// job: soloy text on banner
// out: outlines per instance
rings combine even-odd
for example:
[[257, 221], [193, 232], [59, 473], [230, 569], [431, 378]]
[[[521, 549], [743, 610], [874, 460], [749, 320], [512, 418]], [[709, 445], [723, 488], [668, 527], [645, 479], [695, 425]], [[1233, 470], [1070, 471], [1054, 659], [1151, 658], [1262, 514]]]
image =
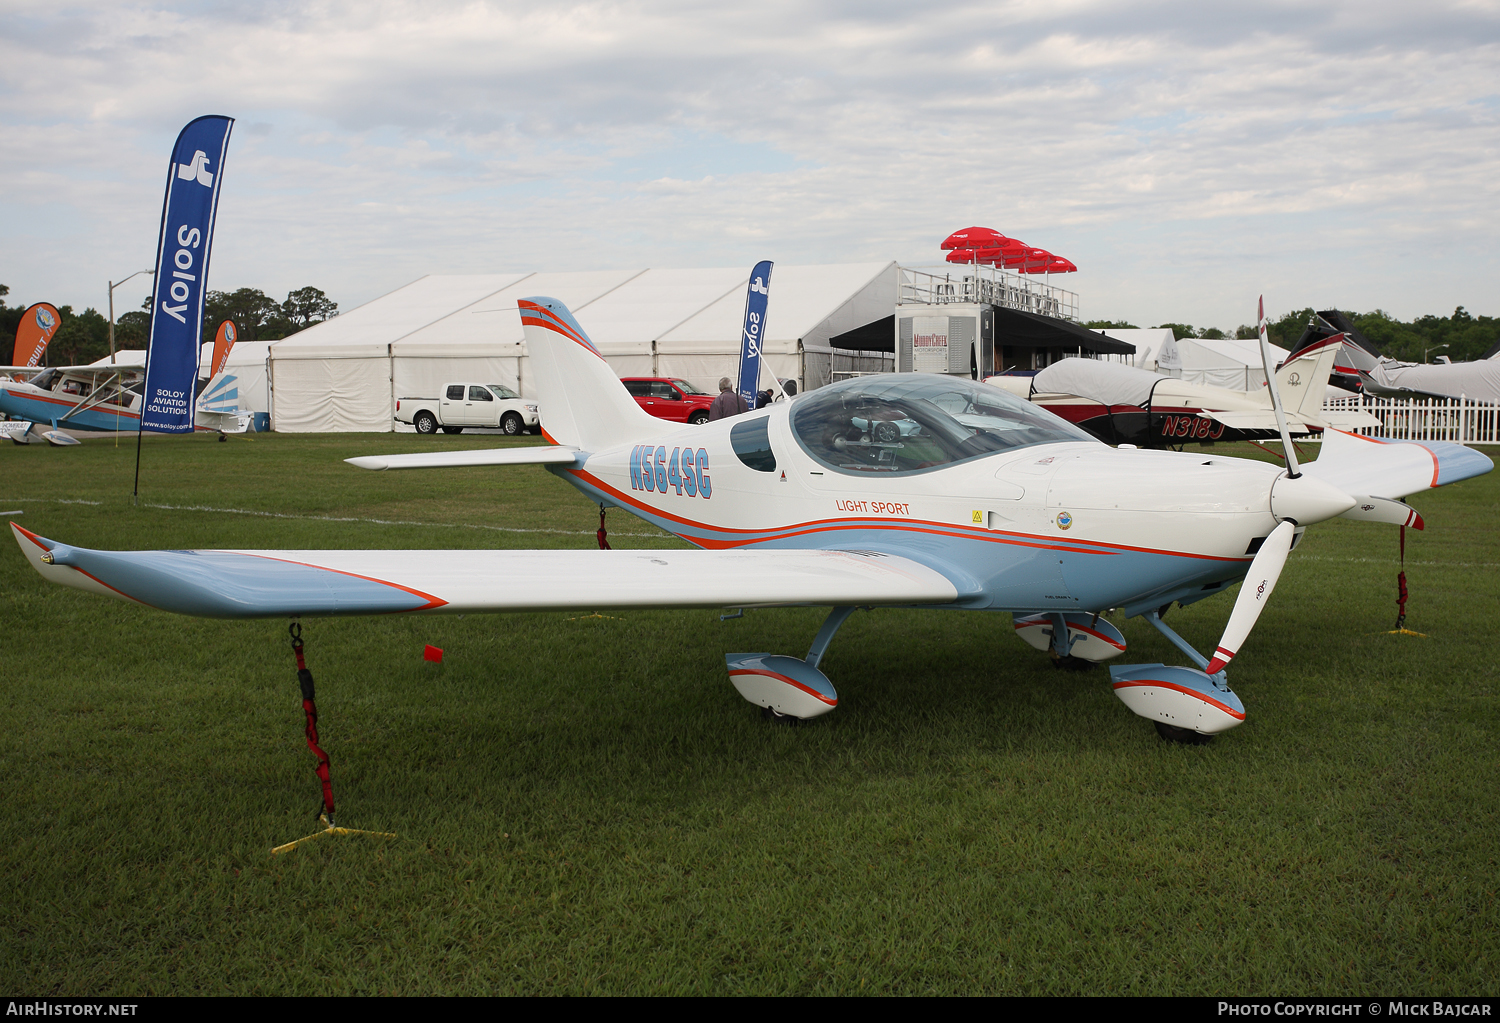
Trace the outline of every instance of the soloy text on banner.
[[761, 261], [755, 265], [750, 275], [742, 334], [742, 348], [737, 391], [745, 400], [749, 409], [754, 411], [758, 402], [758, 384], [768, 302], [768, 288], [773, 262]]
[[204, 116], [191, 121], [178, 136], [169, 168], [159, 241], [141, 430], [172, 433], [191, 432], [194, 427], [194, 389], [202, 329], [203, 310], [214, 224], [226, 153], [233, 119], [225, 116]]

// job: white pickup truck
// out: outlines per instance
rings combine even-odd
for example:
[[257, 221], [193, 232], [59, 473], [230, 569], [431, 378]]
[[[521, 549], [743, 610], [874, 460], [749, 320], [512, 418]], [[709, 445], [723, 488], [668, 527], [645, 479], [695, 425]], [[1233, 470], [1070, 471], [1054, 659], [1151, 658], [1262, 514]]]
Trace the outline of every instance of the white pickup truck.
[[413, 425], [419, 434], [433, 434], [439, 429], [448, 434], [460, 433], [465, 427], [496, 428], [511, 436], [539, 428], [538, 404], [524, 398], [504, 385], [463, 382], [445, 384], [439, 398], [405, 397], [398, 398], [394, 417], [396, 421]]

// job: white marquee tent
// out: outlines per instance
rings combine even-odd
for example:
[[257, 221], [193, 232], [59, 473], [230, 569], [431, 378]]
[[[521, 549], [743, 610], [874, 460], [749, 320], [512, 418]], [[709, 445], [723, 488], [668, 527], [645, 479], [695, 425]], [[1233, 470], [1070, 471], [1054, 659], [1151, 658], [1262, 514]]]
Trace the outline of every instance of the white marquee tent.
[[1171, 328], [1109, 328], [1093, 330], [1114, 340], [1135, 345], [1135, 352], [1133, 356], [1108, 354], [1100, 357], [1103, 361], [1120, 362], [1142, 369], [1151, 370], [1155, 368], [1155, 359], [1164, 342], [1172, 340], [1173, 334]]
[[[1267, 383], [1257, 339], [1217, 339], [1183, 338], [1163, 341], [1155, 357], [1155, 368], [1159, 371], [1191, 383], [1215, 386], [1232, 390], [1249, 391], [1264, 387]], [[1291, 354], [1288, 350], [1275, 345], [1269, 345], [1273, 366], [1285, 361]]]
[[[273, 429], [287, 432], [391, 430], [396, 398], [433, 395], [447, 381], [472, 379], [509, 385], [528, 395], [533, 393], [516, 300], [541, 295], [564, 301], [619, 375], [679, 375], [711, 390], [720, 376], [735, 376], [748, 273], [744, 267], [429, 276], [269, 346]], [[768, 372], [812, 388], [830, 381], [830, 338], [891, 315], [898, 287], [898, 266], [891, 262], [813, 266], [776, 266], [773, 271], [763, 352]]]

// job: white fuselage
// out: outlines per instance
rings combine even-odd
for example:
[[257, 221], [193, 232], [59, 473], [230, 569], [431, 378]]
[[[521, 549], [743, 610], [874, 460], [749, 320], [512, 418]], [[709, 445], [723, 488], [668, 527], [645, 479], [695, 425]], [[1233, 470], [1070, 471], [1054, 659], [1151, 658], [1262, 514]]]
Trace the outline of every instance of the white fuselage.
[[[779, 403], [767, 410], [673, 432], [644, 445], [631, 445], [590, 453], [581, 468], [551, 467], [596, 500], [623, 507], [703, 548], [762, 547], [882, 550], [921, 560], [958, 582], [961, 606], [1014, 610], [1100, 610], [1219, 586], [1242, 576], [1250, 560], [1252, 542], [1269, 534], [1278, 521], [1271, 508], [1271, 487], [1283, 471], [1263, 463], [1162, 451], [1116, 449], [1094, 442], [1050, 443], [1004, 451], [912, 474], [836, 471], [803, 450], [788, 423], [794, 403]], [[754, 469], [736, 456], [729, 433], [735, 426], [765, 416], [775, 470]]]

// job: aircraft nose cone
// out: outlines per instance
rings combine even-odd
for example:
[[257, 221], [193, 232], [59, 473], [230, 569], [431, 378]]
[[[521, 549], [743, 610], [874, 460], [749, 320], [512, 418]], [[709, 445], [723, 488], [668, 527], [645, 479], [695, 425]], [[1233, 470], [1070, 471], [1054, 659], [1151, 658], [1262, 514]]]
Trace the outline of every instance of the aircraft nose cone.
[[1282, 475], [1273, 483], [1271, 495], [1271, 511], [1277, 519], [1291, 519], [1304, 526], [1333, 518], [1352, 508], [1356, 503], [1353, 497], [1323, 481], [1304, 475], [1294, 478]]

